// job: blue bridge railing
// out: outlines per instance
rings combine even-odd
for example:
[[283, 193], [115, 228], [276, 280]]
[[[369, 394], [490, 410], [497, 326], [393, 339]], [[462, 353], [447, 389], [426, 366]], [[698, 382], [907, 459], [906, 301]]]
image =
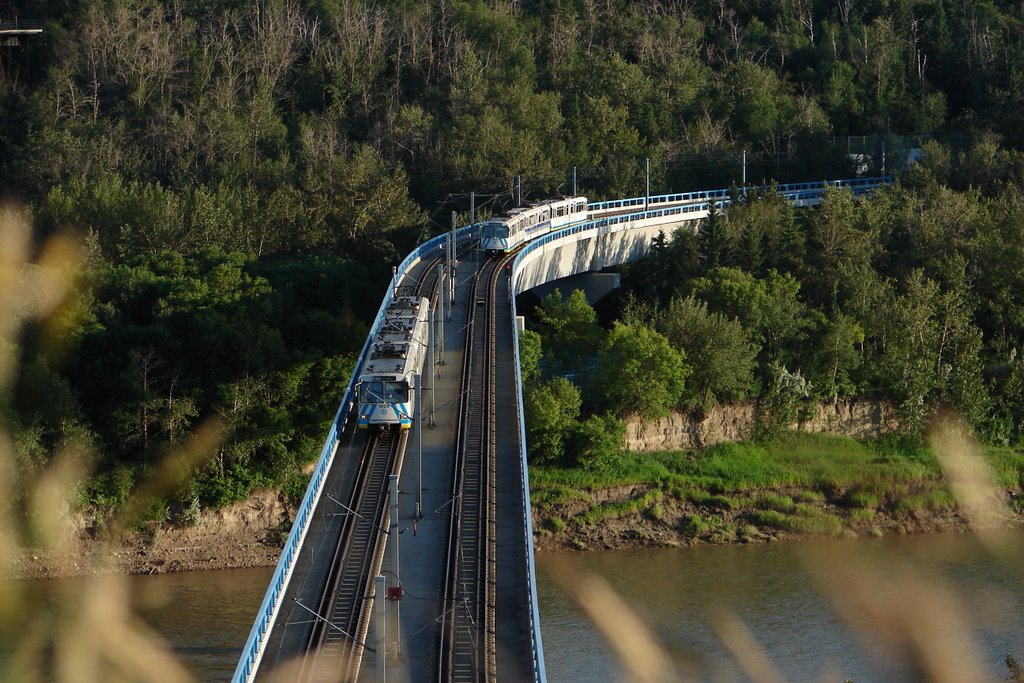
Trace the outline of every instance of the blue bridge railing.
[[[395, 289], [413, 264], [430, 251], [436, 250], [449, 237], [448, 232], [425, 242], [408, 255], [398, 267], [385, 295], [359, 357], [303, 498], [274, 574], [260, 607], [232, 679], [232, 683], [248, 683], [253, 680], [265, 650], [271, 629], [278, 614], [311, 521], [332, 464], [339, 439], [351, 414], [355, 383], [358, 377], [358, 369], [364, 365], [373, 338], [394, 295]], [[457, 231], [457, 237], [466, 234], [474, 226], [468, 226]]]

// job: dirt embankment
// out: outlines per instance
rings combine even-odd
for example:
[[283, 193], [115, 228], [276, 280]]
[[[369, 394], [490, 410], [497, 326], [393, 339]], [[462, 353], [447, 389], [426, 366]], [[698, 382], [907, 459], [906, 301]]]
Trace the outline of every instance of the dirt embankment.
[[[593, 492], [591, 501], [576, 500], [534, 512], [535, 546], [538, 551], [555, 551], [671, 547], [709, 543], [752, 543], [807, 539], [817, 537], [848, 537], [896, 535], [935, 532], [965, 532], [976, 528], [958, 509], [945, 509], [901, 511], [882, 506], [870, 511], [842, 505], [842, 491], [826, 500], [795, 503], [789, 515], [763, 514], [764, 509], [754, 505], [730, 506], [720, 495], [701, 505], [666, 495], [635, 511], [603, 517], [597, 522], [580, 522], [581, 516], [599, 506], [639, 500], [652, 490], [649, 486], [632, 486]], [[1000, 514], [991, 518], [989, 524], [1001, 527], [1024, 528], [1024, 517], [1004, 504], [1009, 498], [1008, 493], [1005, 500], [999, 502]], [[777, 490], [746, 494], [798, 498], [800, 491]], [[788, 523], [799, 528], [786, 528]]]
[[116, 541], [103, 539], [95, 524], [84, 515], [68, 520], [66, 540], [55, 550], [24, 549], [6, 568], [13, 578], [49, 578], [107, 572], [140, 574], [165, 572], [274, 566], [278, 560], [283, 543], [290, 528], [294, 512], [278, 492], [262, 491], [241, 502], [219, 510], [204, 512], [195, 526], [177, 527], [164, 523], [148, 523], [144, 528]]

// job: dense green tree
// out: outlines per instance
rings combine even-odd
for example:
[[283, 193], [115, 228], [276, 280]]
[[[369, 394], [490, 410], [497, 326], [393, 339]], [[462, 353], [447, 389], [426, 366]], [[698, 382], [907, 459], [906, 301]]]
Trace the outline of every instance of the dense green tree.
[[[1019, 438], [1019, 421], [1004, 404], [1014, 399], [1016, 357], [1024, 331], [1024, 235], [1021, 17], [1013, 3], [888, 2], [674, 3], [392, 3], [319, 0], [310, 3], [146, 0], [98, 3], [31, 0], [22, 9], [47, 23], [43, 36], [19, 48], [32, 70], [8, 70], [0, 87], [0, 192], [30, 204], [41, 236], [69, 229], [81, 232], [87, 268], [61, 341], [69, 350], [63, 361], [27, 346], [20, 386], [5, 407], [24, 466], [37, 467], [47, 451], [72, 443], [97, 454], [98, 473], [85, 494], [110, 505], [123, 500], [160, 450], [212, 416], [230, 425], [224, 451], [191, 478], [181, 499], [229, 500], [262, 481], [296, 480], [300, 462], [316, 449], [393, 263], [476, 191], [495, 212], [507, 207], [511, 176], [523, 175], [528, 198], [567, 193], [566, 172], [577, 165], [581, 193], [593, 199], [641, 194], [644, 158], [652, 159], [654, 191], [724, 187], [739, 180], [740, 152], [747, 151], [750, 179], [837, 177], [859, 151], [872, 171], [880, 170], [879, 140], [841, 137], [888, 135], [887, 167], [901, 169], [910, 149], [923, 148], [924, 158], [892, 187], [863, 200], [831, 190], [819, 210], [794, 209], [779, 197], [751, 190], [696, 232], [683, 227], [654, 244], [649, 263], [634, 267], [624, 283], [656, 298], [629, 325], [661, 326], [676, 293], [695, 293], [687, 315], [744, 360], [739, 328], [760, 351], [755, 376], [766, 393], [782, 373], [807, 379], [820, 396], [868, 391], [897, 399], [915, 416], [946, 402], [1008, 439]], [[582, 386], [604, 336], [591, 309], [571, 297], [540, 324], [547, 371], [575, 373]], [[692, 400], [704, 402], [740, 395], [747, 374], [709, 373], [687, 380]], [[533, 337], [524, 334], [524, 378], [535, 383]], [[724, 355], [692, 340], [674, 343], [692, 354]], [[51, 394], [60, 410], [40, 411], [38, 396]], [[614, 431], [593, 421], [594, 442]], [[934, 135], [928, 143], [898, 136]]]
[[527, 446], [530, 462], [537, 464], [560, 465], [565, 464], [566, 452], [566, 443], [573, 431], [580, 412], [581, 400], [579, 389], [565, 378], [556, 377], [526, 390], [524, 394], [524, 408], [527, 427]]
[[587, 359], [594, 355], [604, 333], [597, 322], [596, 312], [587, 302], [582, 290], [573, 290], [567, 298], [563, 298], [561, 292], [557, 289], [545, 297], [536, 311], [539, 333], [547, 350], [546, 361], [553, 373], [587, 375]]
[[780, 359], [800, 344], [811, 321], [806, 305], [799, 299], [800, 283], [794, 276], [770, 271], [763, 280], [736, 268], [718, 268], [690, 283], [692, 294], [708, 303], [709, 309], [740, 321], [750, 334], [752, 340], [760, 344], [767, 359]]
[[669, 340], [675, 348], [682, 350], [692, 371], [687, 378], [687, 395], [692, 396], [700, 408], [709, 409], [717, 402], [745, 398], [753, 389], [753, 371], [756, 366], [758, 346], [750, 341], [748, 334], [738, 320], [708, 311], [707, 304], [692, 297], [672, 299], [659, 323], [659, 329]]
[[571, 440], [568, 445], [573, 466], [594, 472], [600, 472], [608, 469], [617, 463], [624, 449], [624, 442], [626, 429], [624, 423], [611, 415], [592, 415], [575, 426], [571, 433]]
[[685, 382], [691, 371], [682, 352], [674, 348], [663, 335], [648, 327], [634, 327], [617, 323], [611, 330], [599, 356], [595, 376], [596, 398], [609, 409], [621, 415], [634, 413], [646, 418], [661, 417], [681, 401], [685, 388]]
[[698, 251], [701, 265], [706, 270], [711, 270], [731, 263], [728, 240], [723, 216], [715, 201], [710, 201], [708, 207], [708, 216], [701, 222], [698, 233]]
[[519, 332], [519, 353], [521, 380], [524, 386], [531, 385], [540, 379], [541, 370], [540, 365], [543, 354], [541, 337], [537, 332], [525, 329]]
[[811, 377], [823, 396], [855, 395], [857, 387], [852, 382], [851, 375], [862, 363], [862, 350], [865, 339], [865, 332], [855, 319], [838, 311], [834, 317], [826, 322], [821, 338], [816, 373]]

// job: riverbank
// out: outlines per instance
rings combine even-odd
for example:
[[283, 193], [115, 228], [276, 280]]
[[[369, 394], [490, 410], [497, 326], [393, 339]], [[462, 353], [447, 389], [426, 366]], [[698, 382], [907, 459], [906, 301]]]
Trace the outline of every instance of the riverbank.
[[213, 511], [204, 511], [196, 525], [181, 527], [162, 522], [151, 522], [118, 540], [103, 539], [91, 522], [81, 517], [69, 521], [64, 542], [52, 550], [22, 549], [5, 569], [9, 578], [22, 579], [54, 578], [104, 573], [145, 574], [186, 571], [265, 567], [276, 565], [295, 512], [280, 492], [258, 491], [244, 501]]
[[[627, 455], [615, 469], [599, 473], [539, 468], [531, 471], [536, 549], [546, 551], [659, 547], [698, 544], [753, 543], [821, 537], [881, 536], [931, 532], [962, 532], [982, 526], [1018, 528], [1024, 526], [1020, 496], [1024, 454], [1008, 449], [988, 449], [979, 454], [978, 465], [986, 468], [984, 489], [971, 492], [975, 515], [969, 519], [932, 450], [915, 442], [893, 438], [861, 442], [830, 435], [789, 433], [769, 443], [750, 442], [723, 444], [697, 452], [671, 452]], [[980, 504], [985, 514], [976, 514]]]
[[[535, 548], [541, 552], [651, 548], [706, 544], [755, 543], [802, 540], [823, 537], [855, 538], [942, 532], [963, 533], [977, 528], [958, 509], [877, 509], [851, 508], [836, 500], [813, 500], [799, 502], [806, 492], [788, 489], [762, 490], [745, 499], [710, 493], [704, 503], [676, 499], [650, 487], [618, 487], [593, 491], [593, 499], [603, 501], [595, 506], [580, 502], [552, 506], [539, 513], [534, 511]], [[1024, 516], [1012, 511], [993, 525], [1005, 528], [1024, 528]]]
[[[791, 433], [769, 444], [750, 442], [722, 444], [698, 451], [626, 454], [617, 469], [600, 473], [531, 467], [535, 544], [539, 551], [668, 547], [698, 544], [759, 543], [820, 537], [855, 537], [967, 531], [978, 526], [963, 513], [933, 453], [923, 446], [896, 439], [861, 441], [830, 435]], [[107, 572], [139, 574], [275, 566], [295, 512], [279, 492], [262, 491], [239, 503], [217, 511], [203, 511], [196, 526], [181, 527], [154, 522], [116, 542], [104, 541], [84, 519], [70, 525], [66, 543], [54, 551], [24, 550], [7, 566], [6, 574], [15, 578], [47, 578]], [[984, 454], [993, 484], [988, 490], [989, 526], [1024, 528], [1021, 488], [1024, 454], [1008, 449], [988, 449]]]

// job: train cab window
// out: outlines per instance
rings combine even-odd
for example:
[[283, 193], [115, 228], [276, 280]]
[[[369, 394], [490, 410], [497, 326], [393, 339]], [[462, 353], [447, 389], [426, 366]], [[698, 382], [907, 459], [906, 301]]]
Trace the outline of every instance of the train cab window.
[[367, 381], [359, 384], [359, 403], [385, 403], [406, 402], [408, 398], [408, 383], [403, 381], [399, 382]]
[[509, 229], [507, 224], [496, 222], [492, 222], [483, 224], [483, 235], [485, 239], [492, 238], [504, 239], [509, 237]]

